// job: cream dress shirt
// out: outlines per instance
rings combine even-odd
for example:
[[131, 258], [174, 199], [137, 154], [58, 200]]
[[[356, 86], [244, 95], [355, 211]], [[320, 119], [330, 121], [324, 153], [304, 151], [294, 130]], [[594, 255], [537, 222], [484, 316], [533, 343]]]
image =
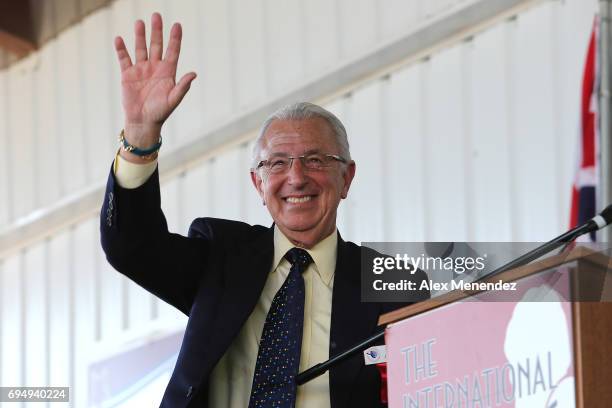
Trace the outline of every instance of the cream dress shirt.
[[[239, 333], [212, 372], [209, 387], [209, 405], [213, 407], [246, 408], [248, 405], [260, 340], [266, 316], [275, 295], [289, 274], [290, 264], [284, 257], [285, 253], [294, 246], [276, 226], [274, 232], [274, 259], [263, 290], [255, 307]], [[335, 231], [308, 251], [314, 261], [303, 274], [305, 283], [305, 298], [304, 321], [300, 367], [300, 372], [329, 358], [329, 340], [331, 316], [333, 284], [337, 252], [337, 235]], [[329, 374], [325, 374], [299, 387], [297, 393], [296, 407], [314, 407], [321, 408], [330, 407]], [[142, 164], [133, 164], [117, 156], [115, 162], [114, 170], [117, 181], [123, 188], [135, 188], [143, 184], [155, 170], [157, 162]]]

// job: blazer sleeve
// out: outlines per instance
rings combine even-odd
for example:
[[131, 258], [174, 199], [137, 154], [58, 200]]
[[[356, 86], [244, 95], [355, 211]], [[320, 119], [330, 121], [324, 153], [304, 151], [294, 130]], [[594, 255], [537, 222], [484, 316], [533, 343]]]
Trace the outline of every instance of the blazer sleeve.
[[150, 292], [189, 315], [209, 255], [214, 252], [214, 243], [203, 234], [188, 238], [168, 231], [167, 223], [161, 207], [158, 169], [142, 186], [135, 189], [124, 189], [116, 182], [112, 169], [108, 178], [100, 219], [101, 244], [109, 263], [117, 270]]

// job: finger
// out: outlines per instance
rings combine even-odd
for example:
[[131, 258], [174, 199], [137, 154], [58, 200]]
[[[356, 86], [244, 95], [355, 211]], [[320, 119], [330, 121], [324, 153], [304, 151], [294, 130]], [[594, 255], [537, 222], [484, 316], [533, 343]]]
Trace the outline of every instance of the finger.
[[146, 61], [147, 59], [146, 37], [145, 30], [145, 23], [141, 20], [137, 20], [135, 24], [134, 33], [135, 31], [135, 48], [136, 62]]
[[172, 27], [168, 44], [164, 58], [164, 60], [172, 63], [177, 64], [180, 52], [182, 35], [182, 29], [180, 23], [175, 23]]
[[191, 83], [197, 76], [195, 72], [192, 72], [185, 74], [175, 86], [170, 93], [168, 99], [169, 104], [172, 106], [172, 109], [176, 108], [188, 91], [190, 87]]
[[132, 62], [122, 37], [119, 36], [115, 38], [114, 44], [116, 52], [120, 66], [122, 72], [132, 66]]
[[158, 13], [154, 13], [151, 18], [151, 39], [149, 53], [149, 60], [161, 60], [162, 56], [163, 48], [163, 28], [161, 15]]

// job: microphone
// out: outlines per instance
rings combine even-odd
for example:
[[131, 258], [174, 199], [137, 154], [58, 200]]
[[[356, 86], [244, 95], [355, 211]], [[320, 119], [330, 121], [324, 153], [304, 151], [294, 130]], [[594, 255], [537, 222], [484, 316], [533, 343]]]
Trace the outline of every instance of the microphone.
[[608, 206], [597, 215], [590, 220], [585, 223], [587, 225], [591, 228], [588, 232], [596, 231], [603, 228], [611, 223], [612, 223], [612, 204]]

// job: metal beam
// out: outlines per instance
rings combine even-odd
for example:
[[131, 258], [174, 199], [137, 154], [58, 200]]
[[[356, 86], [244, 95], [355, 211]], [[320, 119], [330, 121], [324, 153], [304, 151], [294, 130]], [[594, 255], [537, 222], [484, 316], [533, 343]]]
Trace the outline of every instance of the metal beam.
[[56, 37], [60, 33], [78, 23], [87, 16], [98, 9], [111, 4], [114, 0], [19, 0], [1, 0], [0, 5], [0, 53], [10, 54], [10, 58], [0, 59], [0, 69], [4, 69], [40, 48], [48, 41]]
[[5, 1], [0, 4], [0, 48], [3, 48], [19, 58], [23, 57], [35, 49], [35, 33], [33, 27], [31, 15], [31, 7], [29, 1]]
[[[501, 20], [510, 17], [544, 0], [476, 0], [460, 4], [402, 37], [385, 44], [312, 79], [294, 89], [263, 103], [255, 109], [236, 116], [220, 126], [204, 134], [194, 142], [163, 156], [160, 162], [160, 173], [163, 180], [227, 149], [252, 139], [255, 131], [270, 113], [282, 106], [294, 101], [317, 101], [321, 103], [343, 94], [362, 82], [384, 75], [450, 44], [479, 32]], [[99, 211], [104, 191], [104, 183], [99, 183], [91, 188], [81, 192], [47, 209], [35, 213], [0, 231], [0, 258], [33, 242], [52, 235], [63, 228], [92, 216]]]
[[[612, 203], [612, 136], [611, 117], [612, 113], [611, 96], [612, 75], [610, 49], [612, 45], [612, 0], [600, 0], [599, 5], [600, 18], [599, 47], [600, 88], [599, 107], [599, 146], [600, 164], [598, 204], [597, 207], [599, 211]], [[612, 242], [612, 228], [608, 227], [600, 232], [598, 236], [598, 240], [604, 242]]]

